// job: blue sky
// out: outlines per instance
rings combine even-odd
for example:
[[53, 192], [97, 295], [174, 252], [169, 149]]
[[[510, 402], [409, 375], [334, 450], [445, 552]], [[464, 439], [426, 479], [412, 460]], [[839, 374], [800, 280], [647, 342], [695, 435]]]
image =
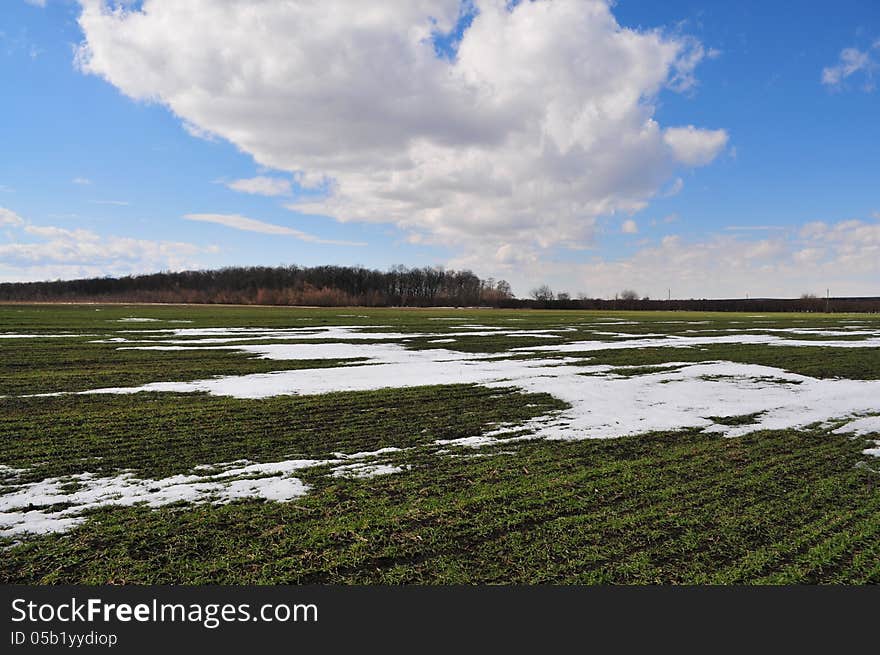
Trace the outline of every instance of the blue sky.
[[[314, 14], [260, 17], [263, 26], [284, 23], [278, 34], [248, 33], [245, 2], [132, 3], [113, 12], [99, 0], [6, 0], [0, 9], [0, 71], [4, 86], [0, 130], [0, 280], [48, 279], [225, 265], [354, 264], [383, 268], [396, 264], [468, 267], [481, 275], [508, 278], [520, 295], [546, 281], [557, 290], [603, 296], [628, 286], [646, 294], [692, 297], [791, 295], [828, 288], [840, 295], [880, 294], [880, 6], [872, 0], [830, 3], [648, 1], [622, 0], [607, 8], [597, 1], [547, 0], [504, 8], [488, 1], [463, 8], [456, 2], [385, 2], [371, 22]], [[196, 30], [200, 11], [210, 29]], [[691, 139], [674, 130], [692, 125]]]

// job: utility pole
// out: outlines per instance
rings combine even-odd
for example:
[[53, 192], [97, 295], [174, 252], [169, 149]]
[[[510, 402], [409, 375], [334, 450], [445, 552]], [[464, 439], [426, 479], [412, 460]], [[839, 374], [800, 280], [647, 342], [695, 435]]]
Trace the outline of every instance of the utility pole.
[[825, 312], [828, 313], [830, 312], [830, 289], [826, 289], [826, 303]]
[[668, 301], [671, 301], [671, 289], [672, 288], [668, 289]]

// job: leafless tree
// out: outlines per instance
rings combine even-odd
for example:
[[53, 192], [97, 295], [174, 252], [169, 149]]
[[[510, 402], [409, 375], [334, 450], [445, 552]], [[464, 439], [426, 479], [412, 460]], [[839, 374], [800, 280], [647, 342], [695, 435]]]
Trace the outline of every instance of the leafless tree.
[[511, 285], [507, 281], [502, 279], [497, 282], [495, 287], [497, 292], [500, 297], [505, 298], [512, 298], [513, 296]]
[[530, 294], [535, 300], [543, 302], [553, 301], [555, 295], [551, 288], [548, 285], [544, 284], [532, 290]]

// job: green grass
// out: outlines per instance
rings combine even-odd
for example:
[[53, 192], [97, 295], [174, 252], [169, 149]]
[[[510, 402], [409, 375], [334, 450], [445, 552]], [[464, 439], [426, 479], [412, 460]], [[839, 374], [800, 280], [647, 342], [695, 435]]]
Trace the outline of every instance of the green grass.
[[43, 340], [27, 340], [12, 352], [4, 353], [4, 361], [0, 373], [0, 395], [12, 395], [83, 391], [91, 389], [142, 385], [151, 382], [196, 380], [219, 376], [264, 373], [274, 371], [335, 366], [360, 360], [269, 360], [242, 353], [204, 349], [175, 351], [121, 350], [111, 344], [93, 344], [81, 340], [49, 339]]
[[474, 435], [496, 422], [519, 422], [566, 406], [548, 394], [521, 394], [515, 390], [456, 385], [370, 392], [334, 393], [303, 397], [282, 396], [258, 400], [243, 400], [199, 394], [157, 394], [67, 396], [7, 399], [0, 404], [0, 463], [29, 471], [21, 480], [37, 480], [83, 472], [110, 474], [118, 470], [133, 470], [139, 477], [156, 478], [189, 472], [194, 466], [243, 459], [262, 463], [296, 458], [317, 459], [329, 457], [333, 452], [354, 453], [389, 447], [407, 448], [441, 439], [455, 439]]
[[[674, 348], [660, 347], [608, 350], [592, 353], [583, 353], [586, 365], [605, 364], [615, 366], [633, 366], [640, 367], [635, 373], [649, 372], [646, 367], [673, 362], [730, 361], [735, 363], [754, 364], [778, 368], [794, 373], [817, 378], [838, 378], [872, 380], [880, 378], [880, 348], [846, 348], [834, 347], [747, 345], [730, 344], [713, 344], [694, 348]], [[626, 370], [614, 371], [626, 374]]]
[[[550, 395], [466, 384], [246, 400], [190, 394], [18, 396], [305, 368], [320, 376], [322, 367], [346, 362], [268, 360], [226, 350], [138, 351], [92, 341], [128, 334], [118, 331], [198, 327], [293, 327], [347, 325], [414, 334], [407, 348], [444, 348], [477, 353], [502, 353], [515, 347], [585, 340], [616, 340], [594, 331], [676, 334], [698, 329], [816, 327], [833, 329], [856, 319], [880, 327], [880, 317], [812, 314], [750, 316], [745, 314], [279, 308], [203, 306], [0, 305], [0, 332], [77, 333], [77, 338], [0, 340], [0, 429], [0, 464], [25, 470], [17, 480], [0, 470], [0, 495], [18, 484], [84, 473], [109, 476], [125, 470], [150, 480], [188, 472], [198, 465], [239, 460], [272, 462], [293, 458], [317, 459], [392, 446], [404, 449], [385, 458], [405, 471], [364, 480], [330, 477], [326, 466], [302, 471], [311, 492], [291, 502], [237, 501], [229, 504], [109, 507], [90, 512], [85, 523], [66, 533], [1, 542], [0, 583], [76, 583], [251, 584], [310, 583], [676, 583], [879, 583], [880, 567], [880, 465], [862, 454], [866, 440], [832, 434], [833, 426], [757, 433], [731, 440], [693, 430], [589, 441], [521, 441], [474, 449], [437, 445], [435, 441], [477, 436], [500, 425], [515, 425], [566, 407]], [[651, 375], [661, 363], [723, 360], [759, 364], [819, 378], [880, 379], [880, 349], [718, 344], [693, 348], [632, 348], [575, 354], [587, 365], [608, 364], [620, 375]], [[556, 339], [456, 336], [454, 343], [432, 344], [428, 341], [461, 330], [460, 324], [490, 325], [512, 330], [570, 328]], [[715, 417], [714, 422], [745, 427], [759, 416]], [[117, 323], [129, 316], [159, 318], [157, 323]], [[711, 321], [707, 326], [665, 321]], [[614, 326], [603, 319], [638, 322]], [[464, 321], [431, 321], [450, 316]]]
[[463, 459], [416, 452], [405, 457], [412, 470], [368, 481], [325, 479], [310, 495], [292, 503], [240, 502], [224, 506], [113, 509], [96, 512], [89, 523], [65, 536], [42, 537], [7, 551], [0, 565], [0, 581], [7, 583], [208, 583], [259, 584], [298, 583], [791, 583], [880, 583], [880, 496], [875, 473], [857, 466], [860, 442], [808, 431], [763, 433], [732, 440], [694, 433], [670, 433], [605, 441], [525, 443], [512, 455]]

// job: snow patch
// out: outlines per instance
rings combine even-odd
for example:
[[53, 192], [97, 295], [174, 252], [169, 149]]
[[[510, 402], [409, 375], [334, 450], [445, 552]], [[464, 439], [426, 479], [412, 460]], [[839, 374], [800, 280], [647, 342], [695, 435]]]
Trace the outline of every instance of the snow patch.
[[387, 464], [376, 464], [355, 463], [337, 466], [331, 472], [331, 477], [344, 477], [361, 479], [365, 479], [383, 475], [387, 475], [402, 472], [409, 469], [409, 466], [404, 467]]
[[[302, 470], [333, 465], [330, 475], [363, 478], [395, 473], [406, 469], [378, 461], [365, 461], [401, 451], [394, 446], [351, 454], [335, 453], [331, 459], [296, 459], [265, 463], [254, 463], [247, 460], [198, 465], [188, 474], [180, 474], [160, 479], [140, 479], [132, 471], [123, 471], [114, 476], [100, 477], [88, 472], [62, 477], [55, 477], [21, 485], [7, 482], [6, 492], [0, 495], [0, 537], [10, 538], [28, 534], [41, 534], [66, 531], [84, 522], [88, 511], [111, 506], [124, 507], [138, 505], [158, 507], [181, 502], [196, 504], [223, 504], [242, 499], [261, 499], [269, 501], [286, 502], [306, 495], [310, 488], [293, 474]], [[13, 477], [27, 471], [3, 466], [0, 472], [5, 477]]]
[[[880, 380], [815, 379], [771, 367], [722, 361], [662, 363], [639, 375], [620, 375], [621, 369], [642, 368], [584, 364], [583, 358], [566, 355], [616, 349], [652, 347], [694, 348], [716, 344], [759, 344], [771, 346], [831, 346], [845, 348], [880, 347], [880, 331], [792, 328], [692, 336], [604, 332], [627, 341], [581, 341], [515, 348], [503, 353], [467, 353], [444, 349], [410, 350], [405, 343], [413, 337], [435, 336], [431, 343], [453, 342], [457, 336], [524, 336], [557, 338], [574, 327], [524, 331], [471, 324], [456, 326], [463, 331], [426, 333], [366, 332], [364, 326], [328, 326], [279, 329], [247, 328], [188, 328], [130, 331], [112, 341], [143, 350], [185, 350], [201, 348], [242, 352], [273, 360], [320, 359], [367, 359], [339, 367], [294, 370], [118, 388], [95, 389], [80, 393], [199, 392], [239, 398], [260, 398], [289, 394], [303, 395], [449, 384], [478, 384], [492, 388], [515, 387], [527, 393], [547, 393], [567, 403], [568, 407], [530, 420], [521, 425], [502, 425], [489, 432], [454, 440], [437, 440], [435, 445], [474, 447], [533, 439], [565, 440], [618, 437], [662, 430], [697, 429], [732, 437], [760, 430], [782, 430], [849, 418], [849, 422], [835, 431], [860, 435], [880, 433]], [[87, 473], [21, 485], [14, 483], [21, 470], [0, 466], [0, 475], [10, 491], [0, 495], [0, 536], [67, 530], [85, 520], [85, 513], [98, 507], [143, 504], [154, 508], [176, 502], [225, 503], [242, 497], [284, 501], [303, 496], [309, 489], [294, 473], [310, 467], [329, 466], [331, 477], [367, 478], [406, 470], [381, 459], [401, 449], [391, 447], [363, 453], [333, 453], [329, 460], [296, 459], [257, 464], [243, 460], [198, 466], [190, 473], [157, 480], [140, 479], [128, 470], [106, 478]], [[863, 340], [797, 340], [781, 333], [829, 337], [858, 334]], [[711, 418], [755, 415], [755, 421], [746, 425], [726, 425]], [[234, 344], [251, 339], [289, 341], [285, 343]], [[4, 335], [0, 338], [45, 337], [45, 335]], [[605, 320], [602, 326], [636, 323]], [[880, 456], [879, 445], [864, 452]], [[510, 359], [524, 353], [535, 358]]]

